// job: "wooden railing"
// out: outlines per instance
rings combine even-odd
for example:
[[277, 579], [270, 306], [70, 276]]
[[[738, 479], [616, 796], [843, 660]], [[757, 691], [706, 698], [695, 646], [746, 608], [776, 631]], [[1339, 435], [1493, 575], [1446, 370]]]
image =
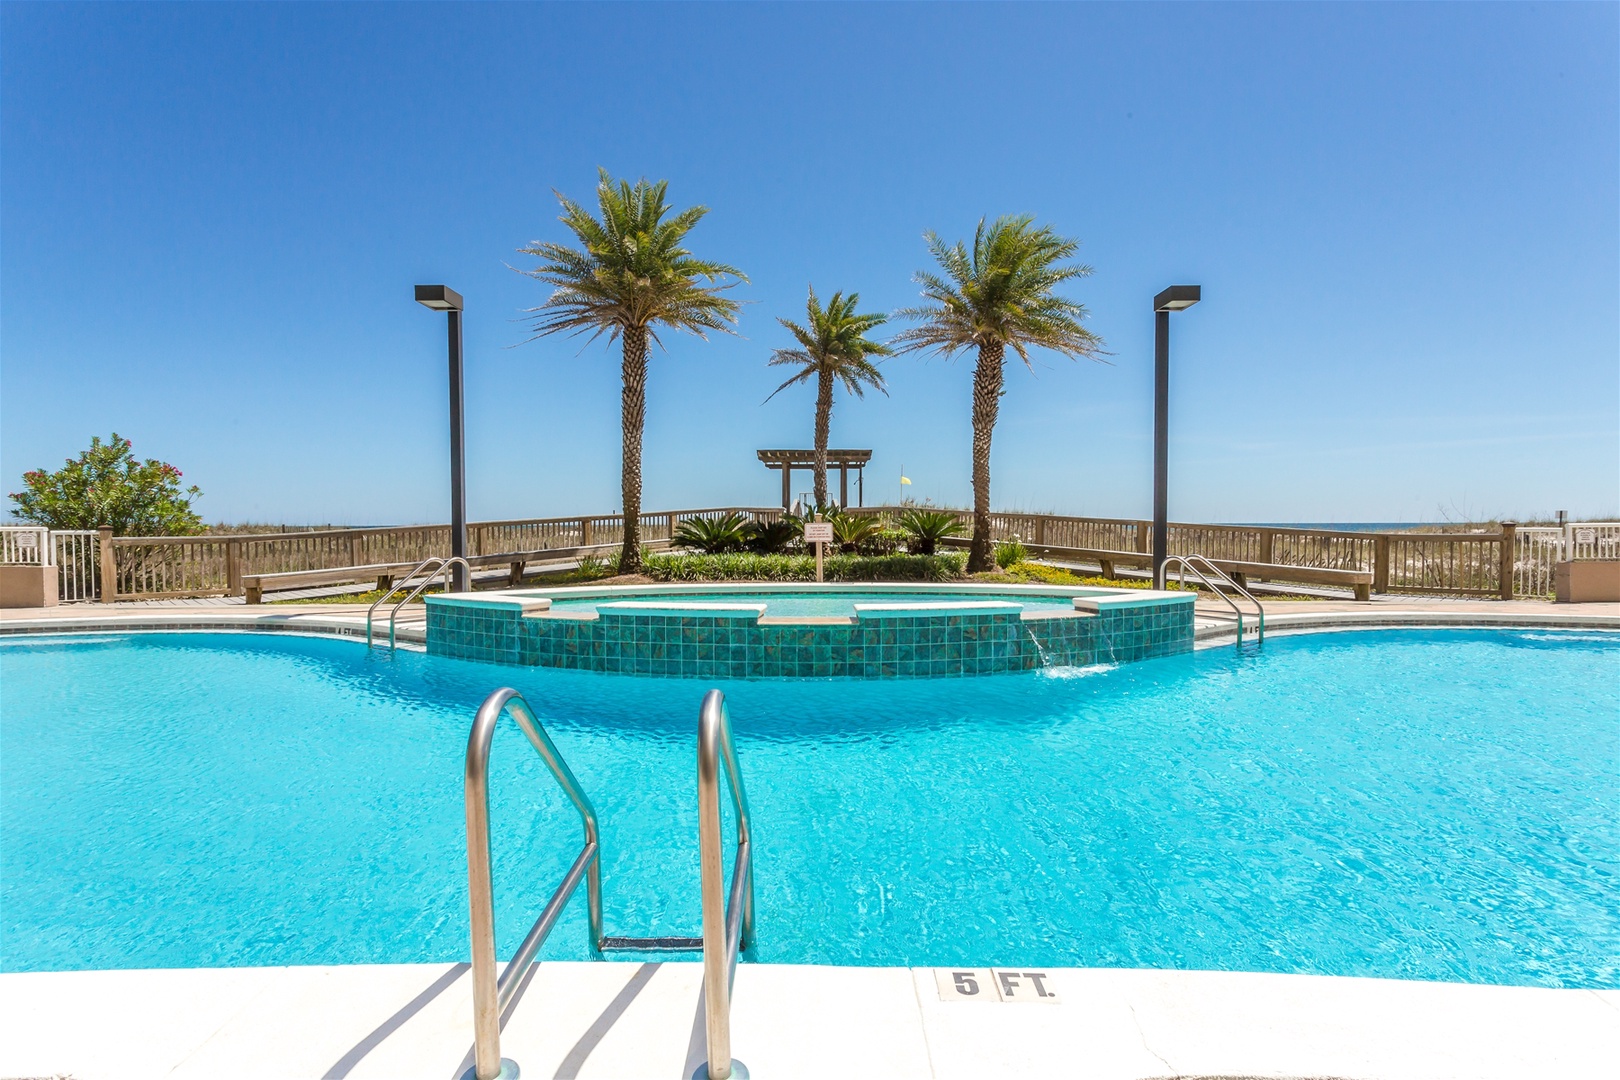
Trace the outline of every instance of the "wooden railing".
[[[1371, 571], [1374, 575], [1373, 592], [1511, 598], [1514, 594], [1514, 524], [1505, 522], [1500, 531], [1457, 533], [1385, 533], [1171, 522], [1168, 526], [1168, 547], [1170, 555], [1198, 553], [1214, 559], [1301, 567]], [[996, 541], [1016, 538], [1033, 547], [1099, 550], [1147, 553], [1152, 549], [1152, 523], [1148, 520], [1091, 518], [1034, 514], [992, 513], [991, 534]], [[895, 521], [904, 510], [897, 507], [866, 507], [849, 512], [880, 515]], [[964, 523], [971, 525], [971, 513], [953, 510]], [[1288, 583], [1286, 570], [1266, 580]]]
[[[1375, 592], [1511, 598], [1516, 579], [1531, 577], [1521, 565], [1529, 548], [1515, 544], [1515, 525], [1506, 522], [1498, 532], [1384, 533], [1172, 522], [1169, 527], [1169, 553], [1287, 566], [1372, 571]], [[103, 536], [101, 577], [116, 584], [114, 598], [135, 599], [241, 595], [243, 575], [412, 562], [449, 552], [449, 526], [428, 525], [253, 535], [141, 538]], [[1147, 553], [1151, 548], [1151, 521], [999, 512], [991, 516], [992, 534], [998, 541], [1016, 537], [1033, 547]], [[471, 556], [539, 552], [617, 542], [623, 528], [622, 514], [480, 522], [468, 525]], [[723, 507], [643, 513], [642, 534], [645, 541], [669, 540], [682, 520], [739, 512], [759, 521], [776, 518], [780, 509]], [[902, 507], [868, 507], [849, 511], [897, 519]], [[1290, 582], [1285, 569], [1266, 580]], [[967, 511], [952, 511], [968, 522]]]
[[[101, 580], [113, 583], [112, 594], [102, 599], [153, 599], [241, 595], [243, 575], [413, 562], [449, 553], [450, 531], [448, 525], [326, 530], [289, 533], [174, 537], [115, 537], [103, 530]], [[470, 556], [538, 552], [616, 542], [622, 534], [624, 517], [615, 514], [568, 518], [534, 519], [468, 523], [468, 543]], [[757, 520], [775, 519], [780, 509], [730, 507], [648, 512], [640, 515], [643, 541], [669, 540], [681, 521], [738, 512]]]

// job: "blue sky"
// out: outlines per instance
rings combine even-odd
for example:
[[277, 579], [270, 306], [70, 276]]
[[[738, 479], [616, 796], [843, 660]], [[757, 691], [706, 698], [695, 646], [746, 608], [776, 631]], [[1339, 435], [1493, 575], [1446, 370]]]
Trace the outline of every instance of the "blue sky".
[[[0, 467], [7, 489], [115, 429], [200, 484], [208, 520], [375, 523], [444, 520], [448, 492], [442, 319], [411, 302], [414, 282], [446, 282], [466, 295], [469, 500], [474, 519], [608, 512], [618, 505], [618, 353], [604, 343], [526, 339], [522, 310], [544, 298], [517, 247], [564, 238], [551, 189], [590, 199], [596, 169], [669, 180], [672, 201], [711, 207], [691, 246], [750, 274], [738, 338], [666, 337], [649, 382], [645, 501], [648, 508], [774, 502], [780, 490], [753, 450], [811, 442], [813, 390], [779, 394], [765, 358], [788, 340], [775, 317], [802, 317], [805, 288], [854, 290], [877, 312], [914, 303], [925, 229], [965, 238], [981, 215], [1028, 212], [1079, 240], [1095, 275], [1073, 288], [1113, 355], [1107, 365], [1037, 355], [1035, 373], [1010, 369], [992, 463], [997, 506], [1109, 516], [1151, 511], [1152, 296], [1168, 283], [1201, 283], [1205, 303], [1173, 319], [1172, 516], [1189, 520], [1408, 520], [1620, 510], [1620, 8], [1613, 4], [900, 6], [4, 5], [0, 11]], [[874, 448], [867, 500], [893, 499], [903, 464], [917, 497], [962, 505], [969, 497], [970, 362], [902, 357], [886, 363], [891, 394], [836, 404], [833, 444]]]

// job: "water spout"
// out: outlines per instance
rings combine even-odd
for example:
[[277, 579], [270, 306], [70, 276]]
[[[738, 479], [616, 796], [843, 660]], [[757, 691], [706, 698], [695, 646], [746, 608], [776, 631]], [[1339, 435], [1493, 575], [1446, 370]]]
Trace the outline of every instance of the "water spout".
[[1041, 661], [1041, 667], [1048, 667], [1052, 666], [1048, 652], [1043, 647], [1034, 633], [1032, 628], [1025, 624], [1024, 628], [1032, 643], [1034, 644]]

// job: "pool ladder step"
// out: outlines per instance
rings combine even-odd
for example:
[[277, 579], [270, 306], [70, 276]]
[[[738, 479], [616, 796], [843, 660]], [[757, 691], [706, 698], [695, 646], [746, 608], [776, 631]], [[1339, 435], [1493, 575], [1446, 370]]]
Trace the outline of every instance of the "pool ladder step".
[[1223, 585], [1253, 604], [1256, 617], [1254, 647], [1263, 644], [1265, 629], [1264, 609], [1256, 597], [1246, 588], [1234, 580], [1202, 554], [1193, 554], [1170, 556], [1163, 565], [1159, 587], [1167, 587], [1171, 564], [1177, 564], [1178, 582], [1185, 589], [1186, 571], [1191, 571], [1206, 588], [1230, 607], [1236, 622], [1236, 646], [1240, 653], [1249, 652], [1245, 649], [1243, 609], [1217, 585]]
[[[518, 1075], [518, 1066], [500, 1055], [501, 1020], [540, 949], [580, 882], [586, 883], [590, 947], [594, 951], [702, 951], [707, 1062], [698, 1079], [747, 1078], [747, 1070], [730, 1057], [730, 994], [739, 953], [752, 943], [754, 914], [750, 819], [746, 794], [734, 749], [728, 712], [721, 691], [709, 690], [700, 707], [697, 746], [697, 771], [702, 929], [701, 937], [609, 937], [603, 934], [600, 836], [594, 807], [537, 717], [518, 691], [504, 687], [491, 694], [479, 708], [469, 736], [464, 769], [471, 928], [474, 1037], [474, 1065], [462, 1080], [500, 1080]], [[579, 812], [585, 840], [573, 864], [504, 969], [497, 977], [489, 827], [488, 766], [494, 731], [502, 715], [510, 713]], [[723, 772], [729, 788], [738, 833], [729, 898], [725, 892], [719, 782]]]
[[650, 951], [699, 952], [703, 950], [704, 942], [702, 937], [655, 937], [641, 938], [608, 936], [602, 938], [598, 946], [599, 951]]

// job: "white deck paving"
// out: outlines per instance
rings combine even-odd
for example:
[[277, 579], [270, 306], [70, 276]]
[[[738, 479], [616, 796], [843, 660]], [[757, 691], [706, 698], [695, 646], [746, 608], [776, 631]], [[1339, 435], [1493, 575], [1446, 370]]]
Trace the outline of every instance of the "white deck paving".
[[[1028, 1076], [1135, 1080], [1166, 1077], [1316, 1077], [1421, 1080], [1610, 1076], [1620, 1061], [1620, 991], [1562, 990], [1290, 975], [1102, 969], [1048, 969], [1043, 984], [1058, 1001], [941, 1000], [934, 970], [743, 964], [738, 968], [733, 1019], [734, 1052], [757, 1080], [867, 1076], [909, 1080]], [[470, 982], [464, 965], [383, 965], [0, 974], [0, 1076], [99, 1078], [198, 1077], [455, 1079], [471, 1064]], [[508, 1018], [501, 1049], [530, 1078], [688, 1079], [703, 1057], [698, 963], [547, 963], [540, 965]]]

